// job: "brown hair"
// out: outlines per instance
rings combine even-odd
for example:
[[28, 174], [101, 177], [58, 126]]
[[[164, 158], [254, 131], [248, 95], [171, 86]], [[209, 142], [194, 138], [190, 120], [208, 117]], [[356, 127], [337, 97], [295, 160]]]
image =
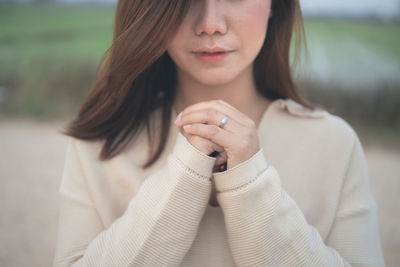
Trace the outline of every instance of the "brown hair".
[[[63, 133], [76, 138], [86, 140], [105, 140], [99, 158], [103, 160], [109, 159], [120, 153], [130, 142], [136, 138], [142, 129], [146, 126], [149, 144], [152, 152], [148, 160], [142, 167], [147, 168], [157, 161], [165, 147], [168, 137], [173, 101], [175, 97], [176, 75], [176, 69], [175, 65], [167, 53], [167, 46], [188, 10], [192, 0], [142, 0], [138, 1], [126, 0], [119, 0], [117, 4], [113, 42], [102, 60], [93, 86], [85, 100], [77, 116], [67, 127]], [[272, 16], [269, 22], [267, 36], [262, 48], [254, 63], [254, 73], [257, 89], [264, 96], [272, 100], [280, 98], [290, 98], [312, 109], [316, 108], [301, 96], [293, 81], [290, 65], [289, 52], [293, 29], [297, 23], [299, 36], [295, 39], [300, 41], [304, 34], [300, 8], [298, 0], [273, 0], [272, 7]], [[150, 118], [153, 112], [161, 107], [161, 115], [159, 137], [156, 147], [154, 141], [154, 131]], [[297, 49], [300, 43], [296, 44]]]

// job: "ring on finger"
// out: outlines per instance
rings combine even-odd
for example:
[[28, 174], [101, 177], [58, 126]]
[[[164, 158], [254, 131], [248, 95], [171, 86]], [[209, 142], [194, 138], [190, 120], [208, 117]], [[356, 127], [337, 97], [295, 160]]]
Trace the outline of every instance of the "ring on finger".
[[222, 128], [224, 127], [227, 122], [229, 118], [228, 114], [227, 116], [226, 114], [220, 122], [219, 127]]

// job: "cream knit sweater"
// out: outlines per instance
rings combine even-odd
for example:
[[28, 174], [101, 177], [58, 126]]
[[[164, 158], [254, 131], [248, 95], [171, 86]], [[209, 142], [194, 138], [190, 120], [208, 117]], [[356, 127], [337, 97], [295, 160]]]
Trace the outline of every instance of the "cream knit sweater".
[[[89, 142], [71, 138], [67, 151], [65, 165], [60, 188], [60, 211], [58, 236], [54, 266], [314, 266], [384, 266], [377, 217], [377, 205], [370, 192], [367, 167], [363, 150], [357, 135], [351, 126], [341, 118], [324, 111], [311, 111], [290, 99], [278, 99], [273, 102], [264, 113], [258, 129], [261, 149], [248, 160], [224, 172], [211, 173], [215, 159], [204, 154], [190, 144], [172, 122], [170, 132], [170, 138], [162, 156], [148, 171], [137, 167], [147, 158], [148, 148], [145, 133], [122, 153], [109, 161], [102, 162], [97, 159], [102, 142]], [[208, 205], [212, 184], [216, 185], [219, 207]]]

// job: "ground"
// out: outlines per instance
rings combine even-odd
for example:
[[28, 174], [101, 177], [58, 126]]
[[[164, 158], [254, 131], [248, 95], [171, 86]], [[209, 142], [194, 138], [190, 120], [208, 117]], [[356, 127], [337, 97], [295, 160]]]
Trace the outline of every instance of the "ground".
[[[58, 133], [65, 122], [40, 122], [25, 120], [12, 120], [0, 119], [0, 209], [1, 213], [0, 222], [0, 266], [51, 266], [54, 253], [58, 215], [58, 190], [64, 162], [67, 138]], [[379, 206], [380, 226], [383, 247], [387, 266], [398, 266], [400, 262], [400, 237], [398, 233], [400, 218], [400, 203], [397, 199], [400, 194], [400, 151], [393, 150], [376, 145], [371, 145], [364, 148], [368, 162], [372, 192]]]

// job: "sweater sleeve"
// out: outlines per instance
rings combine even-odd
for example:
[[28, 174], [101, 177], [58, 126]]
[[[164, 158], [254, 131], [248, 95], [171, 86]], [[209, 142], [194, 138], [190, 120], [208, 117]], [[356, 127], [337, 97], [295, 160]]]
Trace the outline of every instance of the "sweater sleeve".
[[201, 220], [207, 206], [211, 190], [211, 174], [215, 159], [202, 153], [190, 144], [183, 135], [179, 133], [173, 151], [168, 157], [165, 165], [156, 172], [146, 177], [135, 196], [130, 200], [129, 205], [123, 215], [115, 220], [107, 229], [103, 228], [95, 207], [90, 199], [89, 190], [85, 188], [86, 184], [75, 140], [71, 140], [68, 147], [62, 180], [60, 188], [60, 204], [59, 225], [54, 266], [178, 266], [194, 241]]
[[258, 151], [253, 157], [229, 170], [214, 175], [218, 201], [223, 211], [230, 246], [234, 260], [238, 266], [384, 266], [377, 217], [377, 205], [370, 192], [366, 162], [361, 145], [357, 137], [354, 143], [340, 198], [340, 202], [330, 234], [325, 242], [316, 228], [308, 224], [304, 215], [296, 203], [281, 186], [279, 174], [276, 169], [265, 160], [262, 150]]

